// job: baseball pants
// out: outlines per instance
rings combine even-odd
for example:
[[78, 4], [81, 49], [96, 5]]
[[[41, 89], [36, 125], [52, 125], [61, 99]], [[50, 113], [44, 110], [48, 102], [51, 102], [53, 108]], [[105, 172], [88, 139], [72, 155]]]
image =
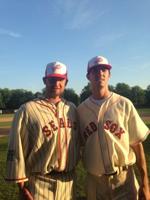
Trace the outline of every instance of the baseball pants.
[[128, 167], [128, 169], [120, 171], [120, 172], [115, 175], [108, 176], [104, 175], [103, 175], [99, 177], [89, 174], [87, 176], [86, 188], [87, 200], [138, 200], [138, 192], [139, 186], [132, 167]]
[[[75, 174], [69, 174], [65, 175], [61, 174], [63, 175], [35, 175], [30, 177], [28, 184], [28, 188], [32, 195], [34, 200], [75, 200], [76, 191], [75, 190], [75, 182], [74, 184], [75, 178]], [[20, 196], [20, 200], [24, 200], [21, 198]]]

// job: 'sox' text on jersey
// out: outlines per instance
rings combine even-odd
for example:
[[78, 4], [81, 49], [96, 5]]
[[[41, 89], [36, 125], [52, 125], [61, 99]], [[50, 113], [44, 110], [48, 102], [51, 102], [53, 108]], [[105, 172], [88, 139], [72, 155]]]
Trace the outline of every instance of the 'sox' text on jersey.
[[122, 134], [126, 133], [125, 132], [122, 127], [121, 127], [116, 123], [110, 120], [106, 120], [106, 122], [104, 124], [104, 130], [109, 130], [112, 134], [116, 136], [120, 139]]

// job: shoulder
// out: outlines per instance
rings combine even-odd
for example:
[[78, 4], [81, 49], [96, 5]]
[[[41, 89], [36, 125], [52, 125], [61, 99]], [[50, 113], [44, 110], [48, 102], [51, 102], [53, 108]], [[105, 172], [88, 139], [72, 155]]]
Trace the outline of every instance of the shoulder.
[[77, 108], [77, 110], [81, 110], [87, 105], [90, 103], [90, 98], [89, 97], [86, 99], [81, 103], [79, 105]]
[[68, 108], [75, 109], [76, 111], [76, 106], [73, 102], [63, 99], [62, 99], [61, 103], [65, 105], [63, 106], [67, 106]]
[[31, 107], [33, 107], [42, 100], [38, 99], [34, 99], [32, 100], [27, 102], [21, 105], [19, 109], [18, 109], [16, 113], [24, 112], [28, 112], [29, 109], [30, 111]]
[[132, 101], [126, 97], [123, 96], [116, 93], [113, 93], [112, 97], [115, 101], [116, 98], [116, 101], [121, 103], [124, 104], [133, 105]]

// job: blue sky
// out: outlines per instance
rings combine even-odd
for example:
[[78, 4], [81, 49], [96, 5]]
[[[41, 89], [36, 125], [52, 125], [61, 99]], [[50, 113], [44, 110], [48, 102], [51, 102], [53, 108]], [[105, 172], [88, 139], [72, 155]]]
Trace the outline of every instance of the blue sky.
[[79, 95], [83, 87], [87, 84], [86, 73], [86, 68], [88, 60], [97, 55], [101, 55], [107, 58], [112, 65], [112, 76], [109, 84], [114, 86], [118, 83], [125, 83], [131, 86], [137, 85], [144, 89], [150, 84], [150, 5], [150, 0], [60, 0], [0, 0], [0, 88], [21, 89], [29, 90], [34, 92], [41, 91], [44, 86], [42, 80], [44, 74], [46, 63], [57, 60], [63, 62], [68, 66], [69, 82], [67, 88], [73, 88]]

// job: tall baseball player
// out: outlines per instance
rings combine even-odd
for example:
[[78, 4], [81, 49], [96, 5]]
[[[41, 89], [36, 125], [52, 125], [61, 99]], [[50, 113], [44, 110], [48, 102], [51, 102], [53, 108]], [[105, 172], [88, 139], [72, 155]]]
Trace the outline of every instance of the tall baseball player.
[[74, 200], [75, 198], [75, 186], [74, 182], [75, 178], [75, 169], [78, 159], [78, 137], [77, 116], [76, 107], [71, 103], [61, 98], [68, 80], [66, 67], [63, 63], [57, 62], [52, 62], [47, 65], [43, 80], [46, 87], [46, 93], [44, 98], [36, 99], [21, 106], [17, 113], [15, 115], [10, 134], [7, 159], [7, 171], [6, 180], [12, 182], [17, 182], [20, 190], [20, 200]]
[[[83, 148], [83, 163], [88, 173], [87, 174], [86, 188], [87, 200], [134, 200], [139, 199], [150, 200], [149, 184], [143, 147], [141, 142], [146, 139], [149, 133], [148, 127], [144, 124], [130, 100], [113, 92], [109, 91], [108, 84], [110, 77], [110, 73], [111, 65], [109, 64], [107, 59], [101, 56], [97, 56], [88, 61], [87, 73], [87, 77], [91, 85], [92, 95], [79, 105], [78, 110], [80, 125], [80, 130]], [[133, 166], [136, 162], [141, 176], [140, 188], [134, 173]]]

